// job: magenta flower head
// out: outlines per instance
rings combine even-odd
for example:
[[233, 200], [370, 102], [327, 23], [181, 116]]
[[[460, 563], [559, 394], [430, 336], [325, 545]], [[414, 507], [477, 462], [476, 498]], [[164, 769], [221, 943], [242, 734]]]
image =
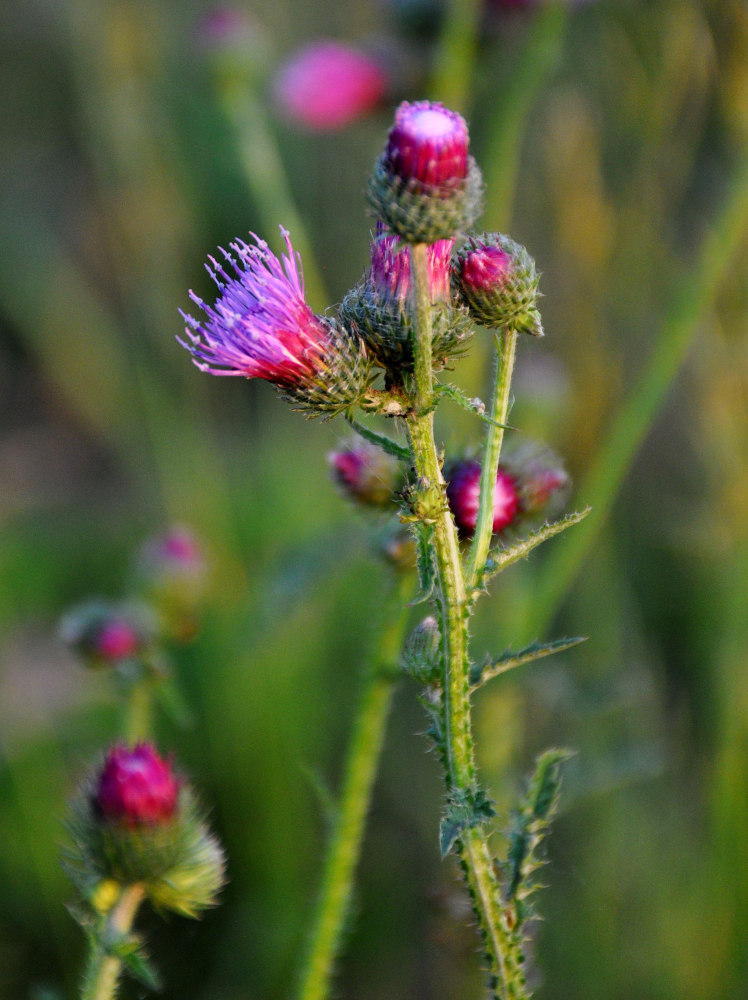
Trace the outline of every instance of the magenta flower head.
[[[475, 530], [479, 505], [481, 466], [477, 460], [463, 460], [454, 464], [448, 474], [447, 499], [459, 532], [463, 537], [471, 537]], [[503, 469], [499, 467], [494, 490], [493, 533], [499, 533], [512, 524], [519, 510], [519, 499], [516, 480]]]
[[68, 827], [73, 846], [66, 851], [67, 870], [88, 901], [92, 901], [92, 888], [112, 879], [123, 885], [140, 883], [156, 907], [170, 909], [188, 916], [196, 916], [199, 910], [212, 905], [224, 880], [225, 863], [222, 850], [202, 818], [189, 784], [174, 772], [171, 761], [160, 756], [150, 743], [139, 743], [133, 746], [119, 745], [112, 746], [103, 761], [91, 772], [72, 803]]
[[[371, 265], [361, 282], [347, 294], [341, 305], [341, 318], [359, 332], [373, 358], [390, 372], [395, 382], [399, 381], [403, 371], [413, 367], [412, 343], [415, 336], [412, 303], [413, 288], [409, 248], [401, 245], [397, 237], [385, 234], [383, 226], [379, 224], [370, 249]], [[473, 334], [467, 309], [454, 298], [450, 285], [451, 257], [454, 240], [444, 238], [427, 247], [427, 262], [432, 315], [432, 354], [435, 367], [442, 367], [448, 359], [462, 352], [466, 341]]]
[[547, 518], [557, 515], [563, 508], [569, 497], [572, 485], [570, 477], [558, 455], [547, 446], [533, 441], [525, 441], [510, 449], [502, 458], [502, 465], [517, 483], [520, 515], [525, 519]]
[[219, 296], [212, 307], [191, 291], [190, 297], [207, 315], [203, 323], [184, 313], [186, 340], [179, 342], [191, 353], [198, 368], [216, 375], [255, 377], [270, 381], [285, 398], [311, 415], [322, 413], [331, 415], [354, 404], [366, 390], [369, 380], [369, 370], [364, 345], [334, 320], [314, 313], [305, 301], [303, 277], [300, 260], [293, 250], [287, 231], [282, 230], [288, 251], [279, 261], [265, 242], [253, 236], [255, 246], [238, 240], [231, 244], [233, 254], [221, 249], [228, 271], [211, 256], [206, 267], [219, 289]]
[[147, 654], [155, 638], [157, 628], [153, 613], [145, 605], [133, 603], [118, 603], [97, 599], [93, 599], [69, 611], [62, 620], [60, 630], [61, 638], [80, 655], [89, 666], [96, 668], [115, 667], [138, 660]]
[[431, 243], [454, 236], [472, 225], [480, 212], [482, 201], [482, 182], [478, 168], [468, 153], [469, 137], [466, 123], [460, 115], [439, 103], [423, 102], [400, 104], [384, 151], [377, 163], [370, 179], [368, 196], [374, 210], [393, 232], [409, 242]]
[[490, 328], [506, 327], [535, 336], [543, 336], [541, 320], [537, 306], [539, 277], [536, 272], [534, 261], [523, 247], [503, 234], [485, 233], [476, 237], [470, 237], [456, 256], [453, 273], [454, 291], [466, 305], [475, 320]]
[[353, 122], [378, 106], [382, 101], [387, 89], [387, 77], [381, 64], [359, 49], [334, 41], [320, 41], [312, 44], [295, 53], [278, 71], [273, 87], [276, 105], [286, 118], [313, 131], [323, 131], [339, 129]]
[[149, 539], [139, 554], [135, 569], [138, 584], [160, 614], [162, 631], [172, 639], [185, 641], [193, 637], [197, 626], [196, 615], [205, 592], [208, 573], [207, 561], [202, 548], [193, 532], [181, 525], [172, 528], [163, 534]]
[[118, 745], [110, 750], [99, 777], [95, 795], [95, 808], [102, 821], [131, 827], [164, 825], [174, 818], [177, 809], [179, 783], [173, 772], [171, 764], [159, 756], [150, 744], [140, 743], [133, 747]]
[[356, 503], [366, 506], [393, 509], [394, 494], [402, 484], [402, 475], [397, 460], [377, 446], [362, 439], [357, 439], [342, 448], [329, 453], [328, 459], [333, 476], [345, 494]]

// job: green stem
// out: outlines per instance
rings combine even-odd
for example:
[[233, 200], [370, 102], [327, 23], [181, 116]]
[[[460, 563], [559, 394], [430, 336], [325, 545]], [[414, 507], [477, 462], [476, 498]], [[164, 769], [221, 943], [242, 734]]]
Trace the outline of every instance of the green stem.
[[346, 764], [340, 803], [326, 859], [320, 894], [298, 992], [299, 1000], [324, 1000], [329, 994], [334, 964], [339, 952], [341, 936], [349, 910], [357, 862], [360, 855], [363, 835], [395, 683], [395, 671], [407, 619], [407, 601], [413, 585], [409, 575], [401, 575], [384, 627], [379, 630], [380, 639], [371, 665], [368, 670]]
[[495, 363], [496, 379], [492, 407], [489, 415], [494, 422], [489, 425], [481, 473], [479, 506], [475, 532], [466, 571], [466, 585], [469, 594], [477, 584], [484, 570], [489, 551], [493, 529], [495, 487], [505, 424], [508, 415], [511, 381], [513, 372], [517, 334], [512, 328], [506, 328], [494, 336], [497, 353]]
[[[417, 478], [415, 501], [421, 516], [431, 524], [438, 581], [435, 595], [439, 613], [443, 670], [443, 754], [448, 795], [464, 793], [467, 799], [476, 792], [476, 772], [471, 720], [467, 617], [469, 612], [456, 529], [446, 500], [446, 490], [434, 436], [433, 411], [422, 404], [433, 396], [433, 374], [431, 368], [431, 322], [428, 301], [428, 275], [425, 248], [412, 246], [411, 258], [415, 292], [416, 320], [414, 408], [406, 418]], [[513, 944], [502, 912], [500, 890], [484, 834], [477, 826], [464, 831], [457, 847], [483, 938], [494, 997], [504, 1000], [525, 996], [519, 962], [519, 951]]]
[[152, 731], [152, 697], [155, 680], [151, 677], [147, 676], [135, 682], [130, 689], [123, 728], [126, 741], [130, 746], [150, 738]]
[[110, 952], [106, 943], [119, 940], [129, 933], [138, 908], [144, 897], [144, 890], [141, 884], [137, 883], [123, 888], [118, 900], [109, 912], [101, 939], [93, 942], [80, 1000], [112, 1000], [116, 995], [122, 964], [121, 960]]

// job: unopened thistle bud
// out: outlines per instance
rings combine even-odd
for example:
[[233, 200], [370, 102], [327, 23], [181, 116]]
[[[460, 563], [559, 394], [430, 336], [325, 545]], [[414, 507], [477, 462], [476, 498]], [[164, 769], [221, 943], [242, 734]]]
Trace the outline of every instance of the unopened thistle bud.
[[311, 415], [320, 414], [332, 415], [356, 403], [365, 392], [371, 379], [364, 344], [333, 319], [313, 313], [304, 298], [304, 286], [300, 260], [293, 249], [286, 231], [282, 230], [288, 251], [280, 260], [272, 253], [266, 243], [254, 237], [256, 245], [249, 245], [240, 240], [231, 244], [232, 253], [221, 251], [231, 270], [226, 269], [211, 256], [207, 269], [221, 291], [213, 307], [209, 306], [192, 291], [189, 296], [207, 315], [204, 324], [184, 312], [186, 341], [178, 340], [190, 352], [197, 367], [212, 374], [263, 378], [273, 384], [285, 398]]
[[563, 509], [571, 490], [571, 479], [558, 455], [545, 445], [530, 441], [525, 441], [510, 450], [502, 458], [502, 465], [508, 474], [513, 477], [517, 485], [520, 516], [527, 519], [548, 518], [556, 515]]
[[427, 615], [410, 634], [403, 649], [402, 662], [403, 669], [415, 679], [427, 684], [431, 684], [439, 680], [441, 673], [440, 650], [440, 637], [438, 623], [435, 617]]
[[115, 667], [138, 660], [146, 654], [154, 641], [156, 630], [156, 622], [150, 609], [140, 604], [111, 602], [97, 599], [89, 601], [73, 609], [65, 615], [60, 626], [61, 638], [76, 651], [89, 666], [96, 668]]
[[139, 584], [160, 615], [162, 630], [169, 638], [179, 641], [186, 641], [195, 634], [199, 606], [205, 592], [207, 576], [207, 563], [201, 547], [193, 533], [185, 526], [176, 526], [162, 535], [149, 539], [140, 552], [135, 570]]
[[485, 233], [476, 237], [470, 237], [456, 256], [453, 277], [456, 292], [469, 309], [474, 319], [487, 327], [496, 329], [504, 327], [535, 336], [543, 336], [541, 320], [537, 306], [539, 277], [533, 260], [524, 247], [504, 235], [496, 233]]
[[[385, 234], [380, 224], [370, 247], [371, 266], [361, 282], [345, 296], [340, 309], [342, 321], [355, 327], [365, 342], [370, 353], [397, 381], [401, 372], [412, 367], [415, 322], [412, 302], [413, 286], [409, 248], [401, 245], [397, 237]], [[432, 306], [432, 355], [436, 369], [465, 349], [466, 342], [473, 333], [467, 309], [453, 299], [450, 283], [451, 257], [454, 240], [444, 239], [431, 244], [426, 251], [430, 299]]]
[[482, 179], [477, 166], [468, 153], [469, 137], [466, 123], [461, 116], [440, 104], [423, 101], [415, 103], [403, 102], [397, 110], [394, 125], [390, 132], [385, 150], [377, 162], [369, 182], [368, 198], [376, 213], [394, 233], [411, 243], [431, 243], [454, 236], [472, 226], [482, 208]]
[[[447, 473], [447, 497], [456, 525], [461, 536], [470, 537], [475, 531], [479, 506], [480, 492], [481, 466], [477, 460], [463, 460], [453, 465]], [[494, 489], [493, 508], [493, 533], [499, 533], [512, 524], [520, 508], [516, 480], [504, 470], [499, 468]]]
[[367, 506], [393, 509], [394, 494], [401, 484], [402, 476], [397, 460], [375, 445], [361, 439], [351, 443], [346, 447], [330, 452], [328, 458], [332, 473], [346, 495], [357, 503]]
[[68, 827], [73, 840], [73, 848], [66, 852], [67, 869], [89, 900], [93, 898], [99, 886], [113, 881], [121, 885], [141, 884], [146, 894], [157, 907], [168, 908], [189, 916], [196, 916], [198, 911], [214, 904], [216, 896], [224, 881], [224, 858], [222, 850], [201, 817], [188, 784], [175, 775], [170, 761], [163, 759], [150, 744], [142, 743], [132, 747], [118, 745], [111, 748], [101, 766], [88, 778], [72, 806]]

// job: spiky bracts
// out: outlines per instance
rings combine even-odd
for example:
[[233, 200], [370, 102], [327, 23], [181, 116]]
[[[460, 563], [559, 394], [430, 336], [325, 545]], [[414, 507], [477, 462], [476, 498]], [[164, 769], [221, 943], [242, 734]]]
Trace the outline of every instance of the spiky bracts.
[[533, 260], [525, 248], [501, 233], [484, 233], [469, 238], [456, 255], [453, 273], [454, 290], [468, 307], [474, 319], [487, 327], [497, 329], [505, 327], [535, 336], [543, 336], [542, 324], [537, 306], [539, 277]]
[[454, 236], [469, 229], [478, 217], [482, 208], [483, 185], [479, 169], [468, 153], [469, 139], [467, 125], [461, 116], [440, 104], [425, 101], [411, 104], [405, 101], [400, 105], [385, 149], [376, 164], [370, 178], [367, 195], [373, 209], [392, 231], [410, 243], [431, 243]]
[[203, 323], [184, 312], [186, 339], [178, 341], [191, 353], [197, 368], [215, 375], [255, 377], [270, 381], [290, 402], [311, 413], [333, 414], [358, 402], [372, 378], [363, 343], [333, 319], [315, 314], [305, 301], [303, 275], [300, 259], [293, 250], [288, 233], [282, 229], [288, 252], [278, 259], [265, 242], [253, 236], [254, 246], [238, 239], [230, 245], [231, 252], [221, 249], [226, 267], [210, 256], [207, 270], [219, 288], [219, 296], [212, 307], [191, 291], [190, 297], [208, 317]]

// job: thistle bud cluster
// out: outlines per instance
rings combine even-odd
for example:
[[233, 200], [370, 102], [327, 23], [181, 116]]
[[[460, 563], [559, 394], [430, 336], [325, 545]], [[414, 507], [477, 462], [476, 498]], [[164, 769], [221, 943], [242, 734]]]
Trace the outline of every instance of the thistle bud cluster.
[[204, 315], [201, 319], [184, 312], [185, 336], [179, 342], [190, 352], [197, 367], [210, 374], [262, 379], [271, 383], [283, 397], [310, 416], [329, 417], [358, 405], [392, 415], [402, 408], [387, 409], [373, 386], [380, 368], [384, 372], [385, 390], [402, 386], [412, 373], [415, 331], [414, 288], [408, 244], [427, 244], [428, 286], [431, 315], [433, 369], [439, 370], [464, 351], [472, 332], [471, 321], [539, 335], [543, 332], [536, 306], [538, 278], [528, 252], [507, 237], [492, 232], [457, 243], [471, 229], [482, 208], [482, 178], [470, 153], [466, 120], [437, 102], [401, 103], [384, 149], [370, 177], [368, 197], [378, 222], [370, 245], [370, 266], [359, 283], [344, 296], [337, 316], [316, 314], [305, 301], [303, 267], [286, 231], [281, 229], [287, 252], [277, 257], [263, 240], [253, 236], [250, 244], [238, 239], [208, 259], [207, 270], [220, 291], [213, 305], [191, 291], [190, 297]]

